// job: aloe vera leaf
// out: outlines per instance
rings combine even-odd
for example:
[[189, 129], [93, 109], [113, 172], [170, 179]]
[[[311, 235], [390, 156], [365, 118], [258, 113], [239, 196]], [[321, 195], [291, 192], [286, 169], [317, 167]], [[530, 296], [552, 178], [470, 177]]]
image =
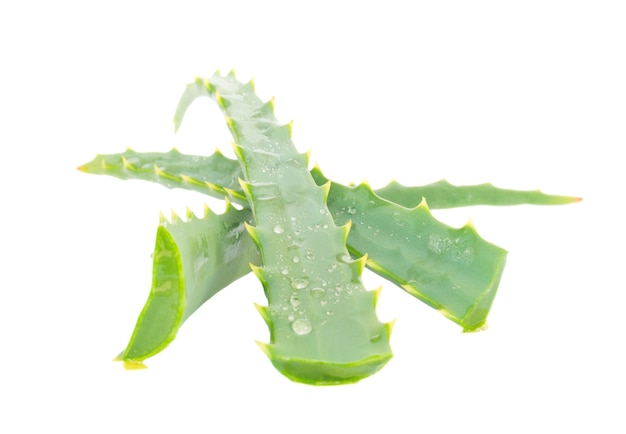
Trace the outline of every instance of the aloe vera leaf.
[[166, 153], [149, 152], [139, 153], [129, 148], [125, 152], [117, 154], [98, 154], [93, 160], [78, 167], [78, 170], [88, 173], [110, 175], [124, 180], [131, 179], [137, 179], [155, 182], [169, 188], [181, 188], [207, 194], [222, 200], [226, 196], [233, 202], [243, 206], [248, 206], [248, 202], [237, 180], [241, 177], [241, 170], [237, 161], [227, 158], [218, 150], [209, 156], [184, 155], [175, 148]]
[[[236, 179], [242, 176], [238, 161], [225, 157], [219, 150], [209, 156], [202, 156], [182, 154], [175, 149], [165, 153], [139, 153], [129, 149], [123, 153], [98, 155], [91, 161], [79, 167], [81, 171], [93, 174], [102, 174], [124, 179], [137, 179], [155, 182], [170, 188], [181, 188], [200, 192], [221, 199], [227, 197], [239, 205], [248, 206], [247, 200]], [[394, 181], [382, 188], [374, 190], [375, 194], [382, 198], [408, 208], [416, 207], [425, 197], [430, 209], [440, 209], [480, 205], [493, 205], [500, 206], [524, 204], [541, 205], [551, 205], [568, 204], [580, 201], [578, 197], [545, 194], [539, 190], [525, 191], [498, 188], [489, 183], [469, 186], [455, 186], [444, 180], [423, 186], [404, 186]], [[345, 204], [333, 203], [328, 206], [345, 206]], [[334, 195], [331, 187], [330, 198]]]
[[[482, 239], [471, 224], [458, 228], [453, 228], [438, 221], [432, 216], [425, 199], [415, 208], [405, 208], [380, 197], [365, 182], [351, 188], [332, 182], [328, 203], [342, 206], [329, 206], [337, 224], [352, 221], [352, 227], [348, 239], [348, 245], [351, 253], [356, 256], [368, 253], [367, 267], [391, 281], [463, 327], [466, 332], [477, 330], [484, 326], [504, 269], [507, 251]], [[317, 166], [312, 172], [317, 183], [323, 183], [327, 181]]]
[[207, 300], [230, 283], [249, 272], [249, 262], [261, 263], [257, 248], [245, 231], [245, 222], [251, 221], [251, 213], [249, 209], [238, 210], [227, 204], [224, 214], [214, 214], [206, 206], [204, 218], [198, 218], [188, 210], [186, 222], [173, 213], [171, 223], [163, 217], [158, 228], [153, 259], [153, 275], [151, 291], [126, 348], [117, 358], [129, 369], [142, 368], [144, 360], [163, 350], [174, 339], [182, 323]]
[[377, 195], [388, 200], [409, 208], [418, 206], [422, 198], [426, 198], [431, 209], [440, 209], [479, 205], [489, 205], [504, 206], [524, 204], [541, 205], [553, 205], [568, 204], [580, 201], [582, 198], [547, 194], [537, 190], [524, 191], [499, 188], [489, 183], [467, 186], [455, 186], [444, 180], [422, 186], [404, 186], [394, 180], [383, 188], [375, 190]]
[[263, 265], [252, 269], [262, 282], [268, 301], [268, 307], [258, 307], [270, 330], [270, 344], [260, 344], [274, 365], [282, 374], [295, 381], [312, 384], [339, 384], [355, 382], [378, 371], [392, 356], [389, 345], [390, 325], [379, 323], [375, 310], [377, 291], [365, 291], [360, 277], [366, 258], [352, 260], [345, 245], [349, 227], [336, 227], [326, 205], [327, 188], [316, 185], [307, 168], [308, 155], [298, 153], [291, 139], [291, 125], [279, 125], [273, 113], [273, 103], [264, 103], [255, 95], [252, 83], [242, 84], [231, 74], [223, 77], [216, 73], [210, 80], [197, 80], [188, 86], [180, 101], [175, 120], [178, 127], [189, 104], [199, 96], [208, 96], [216, 100], [227, 118], [228, 125], [235, 142], [234, 147], [244, 176], [241, 184], [252, 209], [256, 226], [248, 226], [248, 231], [260, 250]]

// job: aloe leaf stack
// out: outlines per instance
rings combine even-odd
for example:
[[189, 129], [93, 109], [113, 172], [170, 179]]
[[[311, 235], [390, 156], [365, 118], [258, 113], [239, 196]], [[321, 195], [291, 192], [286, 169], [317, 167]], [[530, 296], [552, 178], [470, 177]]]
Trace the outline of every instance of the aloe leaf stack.
[[[474, 205], [563, 204], [581, 200], [573, 197], [548, 195], [538, 191], [516, 191], [497, 188], [491, 185], [454, 186], [444, 181], [420, 187], [405, 187], [394, 181], [376, 192], [366, 184], [347, 186], [329, 181], [317, 166], [309, 171], [307, 154], [298, 153], [291, 139], [291, 124], [279, 124], [273, 113], [273, 101], [264, 103], [255, 95], [253, 83], [240, 83], [232, 72], [225, 76], [217, 73], [209, 79], [196, 79], [184, 91], [175, 115], [175, 125], [178, 130], [188, 106], [198, 97], [207, 96], [219, 103], [233, 137], [237, 161], [225, 157], [218, 151], [209, 156], [183, 155], [175, 149], [166, 153], [139, 153], [129, 149], [120, 154], [101, 155], [79, 168], [82, 172], [155, 182], [170, 188], [184, 188], [227, 200], [226, 212], [218, 216], [207, 209], [201, 219], [188, 212], [186, 222], [173, 214], [171, 223], [162, 217], [157, 233], [151, 292], [126, 349], [118, 357], [129, 368], [143, 367], [142, 361], [164, 349], [174, 338], [182, 323], [213, 295], [252, 269], [264, 287], [269, 306], [257, 306], [270, 330], [270, 344], [259, 344], [277, 369], [292, 380], [312, 384], [339, 384], [355, 382], [378, 371], [391, 357], [389, 338], [392, 325], [379, 323], [374, 310], [379, 291], [366, 291], [359, 277], [365, 265], [471, 332], [483, 328], [504, 268], [506, 251], [482, 239], [471, 224], [455, 229], [434, 220], [429, 209]], [[243, 209], [230, 207], [231, 200]]]

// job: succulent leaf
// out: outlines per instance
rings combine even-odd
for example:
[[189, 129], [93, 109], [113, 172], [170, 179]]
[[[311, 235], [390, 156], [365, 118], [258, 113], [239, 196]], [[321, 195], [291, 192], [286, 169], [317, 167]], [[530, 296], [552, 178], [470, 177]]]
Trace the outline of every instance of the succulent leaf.
[[208, 80], [197, 80], [186, 89], [174, 119], [178, 128], [187, 107], [197, 96], [209, 96], [218, 102], [223, 111], [235, 142], [234, 147], [243, 173], [241, 185], [252, 209], [256, 226], [251, 231], [261, 253], [263, 266], [255, 271], [264, 286], [269, 304], [264, 316], [270, 327], [270, 343], [264, 347], [275, 367], [286, 376], [295, 381], [313, 384], [337, 384], [353, 382], [377, 372], [391, 357], [388, 328], [377, 320], [374, 304], [375, 292], [365, 290], [345, 244], [345, 229], [336, 227], [325, 203], [325, 190], [315, 183], [307, 168], [307, 155], [298, 153], [291, 139], [291, 124], [280, 125], [268, 107], [253, 92], [252, 86], [239, 83], [232, 74], [223, 77], [217, 74]]
[[116, 177], [123, 180], [136, 179], [155, 182], [168, 188], [180, 188], [200, 192], [221, 199], [228, 197], [234, 202], [247, 207], [248, 203], [236, 180], [242, 175], [237, 161], [225, 157], [218, 149], [209, 157], [182, 154], [175, 148], [165, 153], [150, 152], [144, 153], [139, 153], [129, 148], [124, 153], [118, 154], [98, 155], [91, 161], [79, 167], [80, 171], [92, 174], [102, 174]]
[[375, 191], [377, 195], [388, 200], [409, 208], [419, 205], [422, 197], [426, 198], [431, 209], [440, 209], [479, 205], [487, 205], [506, 206], [523, 204], [542, 205], [551, 205], [568, 204], [580, 201], [582, 198], [546, 194], [538, 190], [523, 191], [499, 188], [489, 183], [467, 186], [455, 186], [444, 180], [422, 186], [404, 186], [394, 180], [386, 186]]
[[[348, 238], [349, 251], [355, 256], [368, 254], [367, 263], [368, 268], [393, 282], [463, 327], [464, 331], [475, 331], [484, 326], [505, 265], [506, 251], [482, 239], [470, 224], [460, 228], [452, 228], [438, 221], [432, 216], [425, 199], [416, 207], [409, 209], [379, 197], [367, 184], [349, 187], [333, 183], [329, 197], [329, 207], [337, 224], [351, 221], [353, 226]], [[317, 167], [312, 173], [318, 184], [326, 180]]]
[[188, 212], [188, 221], [183, 221], [174, 214], [171, 223], [163, 218], [158, 228], [153, 259], [153, 279], [150, 293], [126, 348], [117, 359], [125, 362], [125, 367], [134, 368], [142, 366], [142, 361], [160, 352], [172, 341], [183, 322], [207, 300], [230, 283], [249, 272], [249, 262], [261, 262], [255, 245], [245, 232], [244, 223], [251, 219], [250, 209], [237, 210], [231, 207], [222, 214], [207, 213], [205, 217], [199, 218]]

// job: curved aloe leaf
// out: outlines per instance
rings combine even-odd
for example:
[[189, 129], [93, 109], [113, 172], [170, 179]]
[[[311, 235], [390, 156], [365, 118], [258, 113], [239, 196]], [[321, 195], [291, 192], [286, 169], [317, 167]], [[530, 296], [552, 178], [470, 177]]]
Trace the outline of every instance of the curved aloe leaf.
[[132, 369], [144, 367], [142, 361], [161, 351], [174, 339], [179, 328], [185, 320], [207, 300], [231, 282], [248, 273], [250, 262], [261, 263], [256, 247], [245, 231], [244, 224], [252, 219], [249, 209], [239, 210], [227, 205], [225, 213], [218, 215], [205, 208], [204, 218], [198, 218], [188, 211], [188, 220], [184, 222], [173, 213], [171, 223], [163, 218], [158, 228], [153, 259], [153, 278], [151, 291], [126, 348], [116, 359], [125, 362], [125, 366]]
[[270, 328], [270, 343], [261, 346], [277, 369], [291, 380], [312, 384], [338, 384], [355, 382], [376, 372], [392, 357], [389, 342], [390, 326], [379, 322], [375, 314], [376, 292], [364, 290], [360, 277], [366, 259], [352, 260], [344, 244], [350, 227], [336, 227], [326, 206], [327, 188], [316, 185], [307, 168], [308, 157], [297, 152], [291, 140], [291, 125], [279, 125], [274, 115], [272, 103], [262, 103], [254, 93], [253, 84], [241, 84], [232, 74], [221, 76], [217, 74], [208, 80], [199, 80], [188, 86], [180, 102], [175, 121], [178, 127], [188, 105], [199, 96], [208, 96], [216, 100], [227, 117], [227, 122], [235, 142], [234, 146], [244, 177], [241, 184], [252, 209], [256, 226], [248, 226], [248, 231], [261, 252], [263, 267], [252, 267], [264, 287], [269, 305], [258, 309]]

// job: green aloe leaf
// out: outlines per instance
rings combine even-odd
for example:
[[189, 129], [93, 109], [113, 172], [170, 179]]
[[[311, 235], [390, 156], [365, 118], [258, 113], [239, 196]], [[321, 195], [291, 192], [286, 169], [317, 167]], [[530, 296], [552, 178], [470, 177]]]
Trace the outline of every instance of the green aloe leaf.
[[152, 288], [127, 346], [117, 359], [125, 362], [126, 367], [132, 369], [144, 367], [142, 361], [163, 350], [174, 339], [182, 323], [207, 300], [229, 284], [250, 271], [249, 263], [260, 263], [260, 258], [255, 245], [245, 231], [244, 224], [252, 219], [249, 209], [237, 210], [228, 204], [225, 213], [218, 215], [205, 208], [204, 218], [198, 218], [189, 211], [185, 222], [173, 213], [171, 223], [162, 218], [157, 233], [153, 261]]
[[349, 227], [336, 227], [326, 205], [328, 189], [316, 185], [307, 168], [307, 155], [298, 153], [291, 139], [291, 126], [279, 124], [274, 116], [272, 103], [264, 103], [255, 95], [252, 83], [242, 84], [231, 74], [224, 76], [216, 74], [208, 80], [198, 80], [187, 87], [180, 101], [175, 120], [178, 127], [189, 104], [200, 96], [209, 96], [217, 102], [227, 118], [227, 122], [235, 142], [234, 147], [243, 172], [242, 188], [251, 206], [256, 226], [248, 226], [248, 231], [260, 250], [263, 265], [252, 269], [263, 284], [269, 305], [259, 309], [270, 330], [270, 343], [261, 345], [276, 368], [291, 380], [312, 384], [338, 384], [354, 382], [377, 372], [392, 356], [389, 344], [390, 325], [378, 322], [375, 310], [377, 292], [365, 290], [360, 279], [365, 259], [352, 260], [345, 245]]
[[409, 208], [418, 206], [422, 198], [426, 198], [431, 209], [440, 209], [480, 205], [506, 206], [523, 204], [542, 205], [553, 205], [568, 204], [580, 201], [582, 198], [546, 194], [538, 190], [524, 191], [498, 188], [489, 183], [467, 186], [455, 186], [444, 180], [423, 186], [404, 186], [394, 180], [386, 186], [376, 190], [376, 194], [383, 198]]
[[[351, 188], [333, 182], [328, 202], [343, 205], [330, 207], [337, 224], [352, 222], [348, 245], [352, 254], [358, 256], [368, 253], [367, 267], [386, 278], [462, 326], [465, 331], [475, 331], [484, 326], [504, 269], [507, 252], [481, 238], [472, 225], [468, 224], [461, 228], [453, 228], [438, 221], [432, 216], [425, 199], [416, 208], [405, 208], [380, 197], [365, 183]], [[327, 180], [316, 167], [312, 174], [319, 184]]]
[[237, 180], [242, 176], [240, 167], [237, 161], [227, 158], [218, 149], [211, 156], [184, 155], [175, 148], [166, 153], [148, 152], [140, 153], [128, 148], [124, 153], [103, 155], [98, 154], [93, 160], [78, 167], [78, 170], [86, 173], [113, 176], [123, 180], [134, 179], [155, 182], [168, 188], [180, 188], [206, 194], [221, 199], [227, 197], [233, 202], [243, 206], [249, 206], [247, 200]]

